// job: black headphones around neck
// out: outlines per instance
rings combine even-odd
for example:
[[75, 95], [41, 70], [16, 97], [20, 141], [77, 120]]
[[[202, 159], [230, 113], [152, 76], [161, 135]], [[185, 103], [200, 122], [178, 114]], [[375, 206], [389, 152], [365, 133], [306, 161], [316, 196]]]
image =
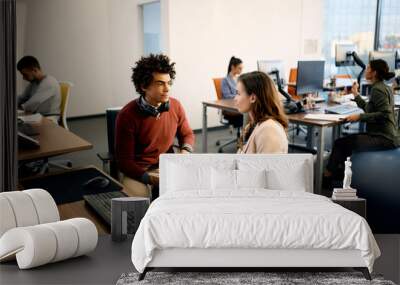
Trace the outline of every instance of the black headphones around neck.
[[139, 110], [145, 115], [149, 116], [158, 117], [160, 116], [162, 112], [166, 112], [169, 111], [170, 107], [169, 101], [161, 104], [158, 108], [156, 108], [144, 102], [145, 99], [141, 96], [138, 100], [138, 102]]

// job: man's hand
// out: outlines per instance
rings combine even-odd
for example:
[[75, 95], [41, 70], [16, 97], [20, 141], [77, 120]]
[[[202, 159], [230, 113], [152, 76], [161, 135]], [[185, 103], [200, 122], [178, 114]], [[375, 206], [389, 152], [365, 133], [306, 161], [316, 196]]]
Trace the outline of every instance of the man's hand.
[[159, 175], [155, 173], [149, 173], [149, 182], [151, 185], [155, 185], [158, 186], [159, 184]]
[[356, 122], [360, 120], [360, 114], [353, 114], [348, 116], [347, 116], [345, 120], [348, 122]]
[[352, 93], [355, 97], [359, 95], [358, 89], [359, 91], [359, 86], [357, 82], [354, 82], [352, 86], [351, 91]]

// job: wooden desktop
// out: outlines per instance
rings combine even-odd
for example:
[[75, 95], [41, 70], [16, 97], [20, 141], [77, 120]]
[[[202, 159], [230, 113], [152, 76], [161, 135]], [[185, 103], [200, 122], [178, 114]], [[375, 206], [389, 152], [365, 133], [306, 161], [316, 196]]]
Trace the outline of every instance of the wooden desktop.
[[30, 160], [41, 159], [72, 152], [90, 149], [93, 145], [80, 137], [56, 124], [43, 116], [41, 123], [32, 125], [33, 128], [37, 130], [38, 135], [32, 137], [40, 142], [40, 148], [34, 149], [18, 149], [18, 161], [26, 161]]

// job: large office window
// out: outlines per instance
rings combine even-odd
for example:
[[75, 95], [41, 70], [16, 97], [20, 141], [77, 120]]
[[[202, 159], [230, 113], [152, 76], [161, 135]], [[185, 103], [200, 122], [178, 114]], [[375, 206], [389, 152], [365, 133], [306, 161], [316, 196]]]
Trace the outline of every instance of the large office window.
[[339, 68], [335, 67], [334, 59], [335, 53], [335, 44], [339, 42], [352, 42], [356, 44], [358, 53], [363, 60], [367, 60], [369, 51], [373, 50], [374, 44], [375, 24], [376, 18], [377, 0], [324, 0], [324, 31], [322, 51], [326, 61], [326, 67], [325, 72], [326, 76], [339, 73], [350, 73], [355, 76], [358, 71], [356, 68]]
[[389, 50], [400, 49], [400, 0], [380, 0], [382, 1], [381, 5], [380, 24], [379, 30], [378, 49], [381, 50]]
[[143, 45], [144, 51], [144, 55], [148, 55], [148, 54], [152, 53], [156, 54], [161, 52], [161, 42], [160, 38], [161, 28], [161, 18], [160, 1], [150, 3], [142, 5], [143, 17], [143, 23], [144, 47]]

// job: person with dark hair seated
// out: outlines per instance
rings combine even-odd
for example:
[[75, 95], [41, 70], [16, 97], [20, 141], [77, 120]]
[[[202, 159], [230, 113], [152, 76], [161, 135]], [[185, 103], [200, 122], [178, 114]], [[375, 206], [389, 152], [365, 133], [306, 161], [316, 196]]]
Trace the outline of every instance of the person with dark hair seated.
[[141, 96], [129, 103], [119, 112], [116, 122], [115, 154], [119, 169], [124, 175], [122, 182], [131, 196], [140, 196], [157, 198], [159, 182], [158, 167], [160, 153], [173, 153], [174, 138], [178, 138], [180, 153], [192, 153], [194, 143], [194, 134], [190, 127], [183, 108], [179, 101], [169, 96], [169, 90], [176, 73], [174, 65], [167, 56], [151, 54], [147, 57], [142, 57], [133, 69], [132, 80], [136, 90]]
[[24, 80], [28, 81], [30, 83], [21, 95], [19, 95], [17, 99], [18, 107], [29, 113], [39, 113], [50, 118], [57, 123], [60, 113], [61, 93], [58, 81], [52, 76], [44, 74], [37, 59], [32, 56], [25, 56], [18, 61], [17, 66], [18, 71], [22, 74]]
[[[232, 99], [236, 96], [237, 92], [237, 80], [238, 76], [242, 73], [243, 65], [242, 60], [234, 56], [232, 56], [229, 62], [227, 76], [222, 80], [221, 87], [222, 99]], [[243, 115], [237, 113], [224, 110], [222, 113], [225, 119], [232, 125], [236, 128], [242, 127], [243, 123]]]
[[242, 73], [243, 65], [242, 60], [233, 56], [232, 56], [229, 62], [227, 75], [222, 81], [222, 95], [223, 99], [232, 99], [236, 96], [237, 92], [237, 80], [238, 76]]
[[365, 113], [349, 115], [345, 120], [349, 122], [358, 122], [356, 121], [366, 122], [366, 133], [355, 134], [340, 138], [335, 141], [329, 161], [324, 176], [324, 187], [330, 187], [331, 179], [341, 179], [343, 176], [344, 166], [344, 162], [353, 152], [357, 152], [389, 149], [398, 147], [400, 142], [397, 123], [395, 119], [394, 104], [393, 94], [391, 88], [384, 83], [384, 80], [388, 80], [394, 77], [394, 73], [389, 71], [388, 63], [381, 59], [370, 61], [365, 74], [366, 79], [372, 82], [370, 97], [369, 102], [366, 102], [359, 96], [357, 83], [353, 84], [352, 91], [355, 97], [355, 101], [359, 107], [363, 109]]

